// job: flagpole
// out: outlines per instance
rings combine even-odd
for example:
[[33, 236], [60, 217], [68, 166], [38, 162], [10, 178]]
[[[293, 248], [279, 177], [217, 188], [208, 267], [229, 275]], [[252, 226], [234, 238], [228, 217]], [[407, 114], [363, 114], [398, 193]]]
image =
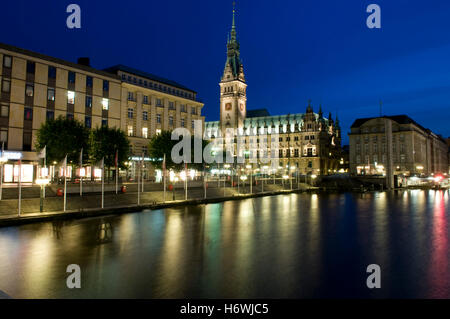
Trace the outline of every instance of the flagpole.
[[83, 177], [81, 175], [81, 171], [83, 164], [83, 148], [81, 148], [80, 157], [80, 195], [82, 198], [82, 187]]
[[64, 163], [64, 203], [63, 212], [66, 212], [66, 199], [67, 201], [66, 193], [67, 181], [66, 177], [67, 173], [67, 155], [66, 155]]
[[187, 181], [188, 177], [187, 170], [187, 163], [185, 163], [185, 199], [186, 201], [188, 197], [187, 196]]
[[0, 161], [1, 166], [0, 169], [0, 200], [2, 200], [2, 196], [3, 180], [3, 174], [4, 160], [4, 142], [2, 142], [1, 156]]
[[140, 205], [140, 177], [141, 165], [139, 162], [138, 167], [138, 172], [137, 176], [138, 174], [137, 178], [138, 184], [137, 182], [138, 192], [138, 205]]
[[203, 182], [204, 186], [203, 184], [204, 188], [204, 197], [206, 200], [207, 195], [206, 190], [206, 175], [205, 166], [203, 163]]
[[166, 154], [164, 154], [163, 163], [163, 188], [164, 186], [163, 193], [163, 197], [164, 203], [166, 200]]
[[141, 180], [142, 194], [144, 191], [144, 153], [142, 153], [142, 169], [141, 174], [142, 182]]
[[19, 184], [18, 207], [18, 215], [20, 218], [21, 214], [21, 180], [22, 162], [20, 158], [19, 160], [19, 180]]
[[[45, 149], [44, 156], [44, 168], [46, 168], [46, 144], [44, 148]], [[45, 183], [43, 186], [43, 197], [45, 200], [45, 193], [46, 195], [45, 190]]]
[[116, 168], [116, 188], [115, 186], [116, 196], [118, 193], [118, 177], [119, 173], [118, 162], [118, 150], [116, 150], [115, 164]]
[[102, 177], [101, 175], [102, 181], [102, 196], [101, 207], [103, 210], [104, 206], [104, 156], [102, 159]]

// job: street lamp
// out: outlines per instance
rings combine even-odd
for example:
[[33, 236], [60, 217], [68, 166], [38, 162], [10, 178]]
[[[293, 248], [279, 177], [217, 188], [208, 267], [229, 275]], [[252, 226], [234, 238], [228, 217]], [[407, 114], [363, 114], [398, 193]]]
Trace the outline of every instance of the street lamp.
[[246, 165], [246, 168], [249, 169], [250, 169], [250, 193], [252, 193], [252, 177], [253, 173], [252, 169], [252, 165]]
[[36, 184], [40, 185], [40, 210], [41, 214], [43, 212], [43, 208], [44, 204], [43, 197], [44, 188], [48, 183], [49, 185], [50, 180], [47, 178], [38, 178], [40, 179], [36, 179]]

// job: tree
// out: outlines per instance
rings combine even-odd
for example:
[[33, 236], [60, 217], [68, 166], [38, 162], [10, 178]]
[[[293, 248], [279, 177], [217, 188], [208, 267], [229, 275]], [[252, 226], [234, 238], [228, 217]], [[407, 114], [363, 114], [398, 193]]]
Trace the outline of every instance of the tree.
[[[172, 149], [180, 140], [172, 140], [171, 136], [173, 132], [169, 131], [164, 131], [159, 134], [152, 137], [149, 143], [149, 147], [148, 148], [150, 157], [157, 159], [153, 165], [157, 168], [161, 170], [163, 158], [165, 153], [166, 157], [166, 168], [171, 169], [180, 170], [184, 168], [184, 163], [175, 164], [172, 160], [171, 155]], [[204, 163], [194, 163], [194, 136], [191, 136], [191, 163], [187, 165], [191, 168], [202, 169]], [[202, 156], [203, 154], [203, 150], [209, 142], [202, 139]], [[203, 155], [202, 158], [203, 161]]]
[[39, 151], [46, 147], [46, 152], [47, 162], [59, 162], [65, 158], [66, 154], [68, 155], [68, 162], [74, 162], [78, 163], [81, 149], [83, 148], [83, 153], [87, 155], [89, 147], [89, 130], [80, 122], [76, 120], [70, 119], [61, 116], [56, 119], [46, 121], [37, 132], [37, 139], [35, 145], [37, 151]]
[[118, 164], [119, 168], [125, 168], [125, 162], [128, 161], [129, 153], [129, 147], [130, 143], [125, 133], [121, 130], [117, 128], [110, 128], [106, 126], [102, 126], [91, 130], [90, 138], [89, 139], [90, 149], [89, 156], [90, 154], [91, 163], [94, 164], [100, 161], [104, 158], [104, 164], [108, 169], [108, 177], [109, 175], [110, 168], [115, 166], [115, 159], [116, 151], [118, 151]]

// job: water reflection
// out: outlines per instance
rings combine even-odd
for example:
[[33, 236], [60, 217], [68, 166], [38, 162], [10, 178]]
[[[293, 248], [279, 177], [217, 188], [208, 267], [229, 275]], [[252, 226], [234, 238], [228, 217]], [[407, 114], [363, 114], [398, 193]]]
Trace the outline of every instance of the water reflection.
[[430, 295], [435, 298], [441, 297], [448, 292], [450, 285], [449, 262], [448, 229], [447, 215], [448, 209], [448, 200], [445, 200], [443, 191], [436, 191], [433, 198], [434, 202], [433, 220], [432, 233], [432, 240], [431, 265], [429, 273], [430, 287]]
[[[151, 211], [115, 216], [61, 222], [45, 223], [0, 229], [0, 289], [15, 298], [262, 298], [340, 297], [439, 297], [450, 297], [449, 228], [448, 191], [419, 191], [379, 192], [363, 194], [293, 194]], [[76, 291], [65, 289], [66, 267], [72, 263], [80, 264], [84, 278], [82, 289]], [[382, 290], [369, 292], [365, 285], [367, 264], [378, 263], [382, 268]]]

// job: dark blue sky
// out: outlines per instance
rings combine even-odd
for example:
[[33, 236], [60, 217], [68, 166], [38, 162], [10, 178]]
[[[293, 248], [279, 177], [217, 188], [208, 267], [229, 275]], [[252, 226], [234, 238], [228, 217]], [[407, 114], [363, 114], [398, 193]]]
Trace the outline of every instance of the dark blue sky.
[[[267, 108], [273, 114], [304, 112], [309, 98], [316, 110], [321, 102], [325, 114], [338, 112], [342, 124], [345, 143], [349, 129], [355, 117], [379, 116], [379, 100], [383, 100], [383, 115], [407, 114], [424, 126], [446, 137], [450, 136], [449, 114], [450, 94], [450, 1], [442, 0], [425, 1], [407, 0], [350, 0], [344, 1], [324, 0], [292, 1], [238, 0], [236, 22], [248, 87], [248, 108]], [[2, 12], [0, 41], [71, 61], [80, 56], [90, 56], [93, 67], [102, 68], [121, 63], [177, 81], [197, 91], [205, 104], [204, 113], [207, 120], [217, 120], [219, 116], [219, 81], [225, 62], [226, 40], [231, 24], [232, 0], [209, 0], [187, 1], [183, 0], [147, 1], [52, 0], [34, 1], [16, 0], [2, 4]], [[82, 29], [70, 30], [64, 25], [68, 15], [65, 9], [70, 2], [80, 4], [82, 12]], [[367, 17], [366, 8], [371, 2], [381, 5], [382, 29], [368, 29], [365, 22]]]

